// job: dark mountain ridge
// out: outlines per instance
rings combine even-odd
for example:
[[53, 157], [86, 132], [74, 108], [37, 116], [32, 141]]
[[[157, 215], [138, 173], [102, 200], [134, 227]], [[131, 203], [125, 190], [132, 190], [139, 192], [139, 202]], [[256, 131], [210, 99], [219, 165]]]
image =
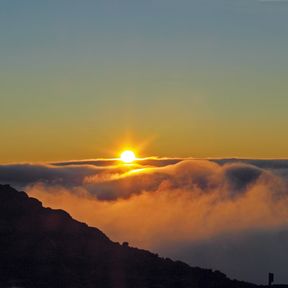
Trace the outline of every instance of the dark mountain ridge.
[[80, 287], [123, 288], [158, 288], [163, 287], [168, 288], [172, 287], [183, 288], [189, 287], [210, 288], [230, 287], [234, 288], [257, 287], [256, 285], [228, 279], [222, 272], [190, 267], [184, 263], [160, 257], [150, 252], [112, 242], [106, 235], [96, 228], [90, 227], [73, 219], [69, 214], [62, 210], [55, 210], [48, 208], [43, 208], [42, 203], [36, 199], [28, 197], [26, 193], [17, 191], [8, 185], [0, 185], [0, 287], [25, 287], [29, 288]]

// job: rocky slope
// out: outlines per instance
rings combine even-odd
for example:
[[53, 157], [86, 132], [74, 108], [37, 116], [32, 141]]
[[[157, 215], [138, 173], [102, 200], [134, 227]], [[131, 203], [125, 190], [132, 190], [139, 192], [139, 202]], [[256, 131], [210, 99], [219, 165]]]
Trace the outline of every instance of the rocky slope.
[[256, 287], [256, 285], [230, 280], [222, 273], [198, 268], [193, 268], [182, 262], [161, 258], [154, 254], [147, 251], [129, 247], [112, 242], [106, 235], [96, 228], [92, 228], [71, 218], [69, 214], [61, 210], [53, 210], [49, 208], [43, 208], [42, 203], [33, 198], [29, 198], [26, 193], [17, 191], [7, 185], [0, 185], [0, 287], [29, 287], [50, 288], [59, 287], [68, 288], [79, 287], [124, 288], [158, 288], [163, 287], [168, 288], [173, 287], [177, 288], [196, 287], [202, 288], [239, 287]]

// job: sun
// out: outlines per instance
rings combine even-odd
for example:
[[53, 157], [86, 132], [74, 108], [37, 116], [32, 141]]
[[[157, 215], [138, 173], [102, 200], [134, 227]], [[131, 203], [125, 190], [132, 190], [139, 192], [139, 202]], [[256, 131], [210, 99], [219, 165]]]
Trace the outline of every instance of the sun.
[[120, 159], [125, 163], [133, 163], [131, 162], [135, 161], [136, 157], [134, 152], [130, 150], [125, 150], [127, 151], [123, 151], [120, 156]]

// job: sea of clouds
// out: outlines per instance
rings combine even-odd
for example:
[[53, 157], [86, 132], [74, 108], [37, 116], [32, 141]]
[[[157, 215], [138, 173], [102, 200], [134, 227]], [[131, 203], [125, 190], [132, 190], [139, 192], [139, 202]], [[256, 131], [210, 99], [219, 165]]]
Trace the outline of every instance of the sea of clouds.
[[230, 277], [265, 284], [267, 272], [275, 272], [277, 282], [288, 282], [288, 160], [192, 159], [146, 158], [133, 165], [123, 165], [119, 161], [102, 159], [35, 164], [22, 163], [0, 165], [0, 183], [10, 184], [18, 189], [25, 190], [28, 194], [41, 200], [44, 206], [64, 209], [77, 219], [99, 228], [114, 241], [128, 241], [130, 245], [146, 248], [158, 253], [162, 256], [183, 260], [193, 265], [222, 270]]

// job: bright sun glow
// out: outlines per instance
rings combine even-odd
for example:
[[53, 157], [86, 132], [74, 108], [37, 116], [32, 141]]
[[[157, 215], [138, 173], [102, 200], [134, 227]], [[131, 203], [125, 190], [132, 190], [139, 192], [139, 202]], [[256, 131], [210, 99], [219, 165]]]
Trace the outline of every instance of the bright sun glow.
[[135, 153], [133, 151], [127, 150], [123, 152], [122, 152], [120, 157], [122, 161], [126, 163], [130, 163], [134, 161], [136, 158]]

